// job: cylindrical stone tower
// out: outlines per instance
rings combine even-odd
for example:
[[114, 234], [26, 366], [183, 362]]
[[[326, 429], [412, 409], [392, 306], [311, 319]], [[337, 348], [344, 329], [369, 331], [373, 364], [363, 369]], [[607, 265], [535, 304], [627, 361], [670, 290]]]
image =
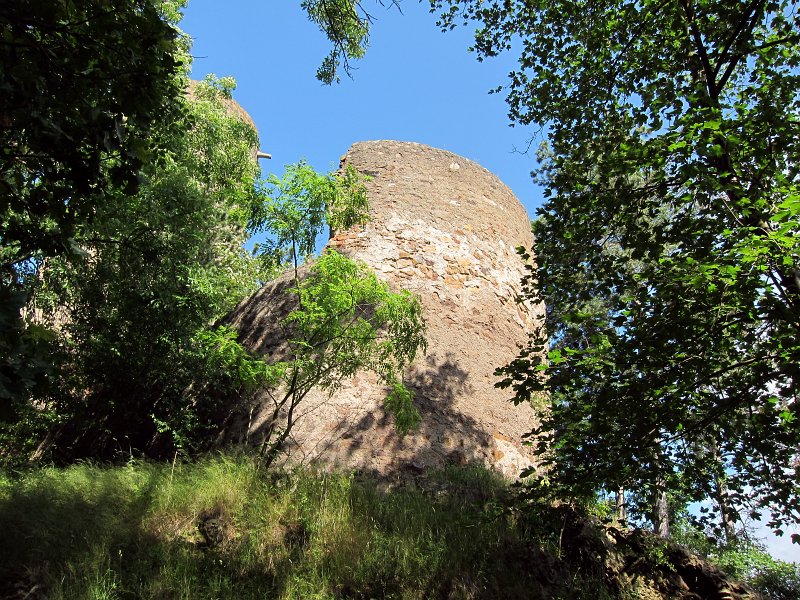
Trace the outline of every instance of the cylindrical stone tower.
[[[520, 245], [530, 249], [533, 244], [529, 218], [516, 197], [496, 176], [468, 159], [415, 143], [377, 141], [356, 143], [341, 161], [371, 178], [366, 185], [370, 204], [370, 222], [364, 227], [336, 234], [327, 246], [366, 263], [395, 290], [406, 289], [420, 297], [427, 326], [428, 350], [408, 370], [405, 380], [423, 417], [418, 431], [401, 438], [381, 406], [387, 392], [368, 374], [357, 374], [330, 398], [322, 391], [306, 398], [306, 407], [313, 408], [296, 423], [289, 453], [292, 461], [319, 461], [325, 464], [387, 473], [404, 468], [418, 470], [448, 463], [483, 462], [512, 477], [532, 463], [519, 439], [536, 425], [536, 416], [529, 405], [512, 406], [508, 391], [496, 389], [494, 370], [514, 359], [535, 323], [543, 319], [543, 308], [518, 303], [524, 266], [514, 249]], [[270, 339], [270, 320], [274, 318], [276, 284], [270, 284], [240, 305], [230, 318], [245, 345], [259, 352], [274, 346], [278, 340]], [[250, 421], [250, 428], [258, 428], [257, 414]]]

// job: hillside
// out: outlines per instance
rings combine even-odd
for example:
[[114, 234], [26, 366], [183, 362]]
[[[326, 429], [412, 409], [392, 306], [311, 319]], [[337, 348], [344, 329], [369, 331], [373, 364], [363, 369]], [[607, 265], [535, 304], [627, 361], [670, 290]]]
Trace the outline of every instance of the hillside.
[[510, 509], [513, 490], [489, 471], [473, 466], [434, 471], [409, 479], [378, 480], [357, 475], [262, 471], [253, 459], [220, 456], [192, 464], [133, 463], [118, 467], [99, 467], [85, 464], [63, 469], [45, 469], [0, 482], [0, 523], [7, 551], [0, 556], [0, 598], [283, 598], [450, 598], [473, 599], [508, 598], [759, 598], [706, 563], [640, 532], [605, 526], [575, 506], [538, 504]]
[[[800, 24], [799, 0], [732, 2], [725, 0], [558, 2], [428, 0], [443, 30], [475, 26], [472, 50], [479, 62], [509, 52], [516, 67], [502, 67], [508, 124], [520, 127], [537, 200], [526, 208], [485, 165], [511, 164], [478, 124], [487, 112], [473, 96], [451, 87], [440, 105], [429, 80], [471, 82], [456, 60], [436, 69], [437, 51], [422, 51], [419, 25], [402, 37], [401, 69], [420, 75], [402, 84], [398, 68], [364, 68], [365, 79], [381, 74], [380, 99], [365, 110], [363, 87], [323, 96], [281, 78], [309, 45], [279, 19], [237, 39], [258, 45], [235, 53], [236, 72], [258, 62], [258, 86], [246, 78], [234, 101], [235, 80], [210, 74], [198, 82], [191, 37], [178, 29], [187, 1], [21, 0], [0, 7], [0, 533], [0, 599], [129, 598], [623, 598], [800, 599], [800, 564], [774, 560], [756, 538], [755, 520], [790, 544], [800, 544]], [[399, 8], [402, 1], [302, 0], [298, 8], [333, 46], [316, 77], [331, 84], [367, 51], [373, 19], [368, 4]], [[356, 142], [330, 174], [299, 158], [280, 174], [264, 171], [256, 123], [264, 124], [269, 149], [283, 163], [296, 145], [318, 151], [344, 130], [348, 141], [376, 135], [427, 140], [450, 150], [391, 140]], [[208, 31], [216, 37], [226, 30], [216, 18]], [[415, 90], [409, 101], [392, 89]]]

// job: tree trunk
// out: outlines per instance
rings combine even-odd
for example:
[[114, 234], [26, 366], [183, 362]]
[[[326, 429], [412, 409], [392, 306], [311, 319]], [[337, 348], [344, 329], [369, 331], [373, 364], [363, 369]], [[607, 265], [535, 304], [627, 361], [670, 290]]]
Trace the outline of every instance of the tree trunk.
[[665, 539], [670, 537], [669, 524], [669, 516], [666, 483], [662, 475], [659, 474], [656, 481], [656, 489], [654, 497], [653, 510], [653, 520], [654, 532]]
[[627, 518], [626, 506], [625, 502], [624, 487], [620, 486], [617, 490], [616, 495], [616, 517], [619, 522], [624, 525], [626, 524]]
[[[727, 544], [732, 545], [736, 540], [736, 531], [735, 522], [738, 516], [731, 504], [726, 482], [724, 472], [718, 472], [714, 474], [715, 497], [720, 513], [721, 522]], [[715, 440], [711, 440], [710, 445], [712, 455], [715, 465], [719, 465], [721, 470], [723, 467], [719, 454], [719, 449]]]

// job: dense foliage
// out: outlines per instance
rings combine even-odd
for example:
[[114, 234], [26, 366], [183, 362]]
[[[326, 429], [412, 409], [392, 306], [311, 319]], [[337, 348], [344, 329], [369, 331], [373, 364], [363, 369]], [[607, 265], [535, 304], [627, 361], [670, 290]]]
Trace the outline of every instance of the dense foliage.
[[[800, 135], [800, 24], [795, 0], [712, 0], [553, 2], [451, 0], [432, 3], [447, 10], [441, 24], [452, 27], [461, 17], [478, 22], [474, 48], [482, 59], [520, 44], [519, 65], [507, 88], [511, 118], [520, 123], [544, 125], [549, 139], [540, 174], [549, 196], [535, 224], [538, 267], [531, 271], [529, 293], [548, 302], [548, 328], [502, 373], [521, 401], [543, 386], [552, 393], [552, 411], [539, 431], [539, 450], [549, 460], [551, 477], [576, 493], [588, 494], [599, 487], [662, 491], [669, 487], [693, 498], [716, 497], [727, 518], [739, 510], [772, 510], [773, 526], [800, 520], [800, 413], [797, 390], [800, 379], [800, 225]], [[546, 360], [541, 358], [548, 341], [554, 345]]]
[[680, 512], [672, 524], [672, 539], [696, 555], [712, 562], [727, 573], [739, 580], [747, 583], [769, 600], [791, 600], [800, 596], [800, 562], [788, 562], [774, 558], [759, 540], [749, 533], [738, 536], [735, 541], [719, 540], [712, 527], [701, 530], [685, 510]]
[[257, 266], [243, 248], [249, 216], [261, 197], [255, 185], [258, 172], [253, 151], [257, 144], [255, 131], [225, 108], [230, 92], [221, 81], [196, 84], [185, 99], [180, 124], [156, 132], [157, 144], [165, 149], [157, 160], [142, 167], [144, 182], [136, 195], [120, 193], [109, 198], [77, 239], [84, 257], [80, 259], [50, 259], [42, 266], [34, 290], [33, 304], [41, 322], [59, 330], [59, 372], [46, 404], [59, 426], [50, 433], [60, 452], [73, 456], [107, 456], [115, 452], [147, 449], [154, 454], [161, 445], [188, 444], [187, 436], [198, 435], [215, 414], [213, 405], [191, 403], [184, 392], [193, 383], [202, 355], [194, 337], [257, 286]]
[[175, 76], [179, 67], [177, 32], [149, 0], [119, 4], [108, 0], [65, 2], [24, 0], [5, 4], [0, 12], [0, 90], [0, 144], [3, 148], [0, 176], [2, 199], [0, 206], [1, 266], [6, 278], [10, 269], [41, 252], [49, 256], [71, 250], [70, 241], [74, 234], [117, 189], [135, 190], [138, 170], [147, 158], [149, 132], [163, 111], [173, 109], [179, 90]]
[[[183, 2], [138, 3], [119, 10], [89, 1], [66, 4], [51, 12], [3, 9], [5, 85], [15, 92], [4, 116], [8, 143], [2, 166], [11, 187], [0, 236], [4, 273], [0, 287], [2, 435], [3, 462], [20, 462], [31, 456], [71, 460], [79, 457], [110, 458], [121, 455], [172, 456], [175, 451], [191, 453], [210, 446], [231, 412], [259, 389], [288, 385], [290, 411], [316, 384], [333, 389], [337, 378], [363, 368], [375, 369], [395, 391], [390, 400], [402, 428], [414, 424], [409, 395], [400, 382], [399, 372], [424, 340], [418, 302], [404, 294], [391, 294], [364, 267], [333, 254], [313, 266], [314, 276], [293, 290], [302, 303], [290, 317], [294, 357], [253, 357], [236, 341], [234, 331], [212, 325], [264, 281], [289, 265], [296, 269], [314, 251], [316, 239], [325, 227], [347, 228], [365, 219], [366, 197], [360, 179], [353, 171], [320, 176], [304, 164], [289, 167], [285, 178], [259, 182], [257, 134], [231, 98], [234, 82], [227, 78], [188, 82], [189, 40], [175, 28]], [[65, 92], [47, 115], [35, 107], [47, 104], [69, 77], [78, 77], [80, 99]], [[248, 237], [258, 233], [269, 235], [266, 250], [255, 256], [243, 249]], [[46, 142], [57, 132], [65, 138], [51, 150], [70, 146], [72, 153], [47, 154]], [[139, 20], [147, 21], [126, 55], [121, 46]], [[279, 450], [288, 428], [267, 437], [271, 457]], [[146, 78], [151, 87], [131, 87], [136, 76]], [[81, 159], [94, 169], [74, 167]]]
[[44, 257], [80, 254], [75, 237], [120, 191], [134, 192], [139, 183], [138, 171], [152, 151], [150, 133], [158, 120], [179, 110], [176, 99], [179, 95], [180, 40], [168, 17], [174, 16], [175, 6], [164, 2], [160, 13], [150, 1], [125, 2], [122, 6], [107, 0], [71, 2], [25, 1], [3, 3], [0, 14], [0, 262], [0, 420], [16, 419], [21, 399], [45, 386], [49, 369], [44, 347], [47, 334], [22, 322], [19, 317], [31, 280]]

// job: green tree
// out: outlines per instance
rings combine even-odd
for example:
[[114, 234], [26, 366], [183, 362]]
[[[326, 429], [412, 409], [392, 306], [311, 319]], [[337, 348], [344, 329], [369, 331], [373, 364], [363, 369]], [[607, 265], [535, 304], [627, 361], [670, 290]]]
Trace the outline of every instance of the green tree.
[[715, 532], [698, 526], [685, 510], [676, 519], [673, 528], [673, 539], [697, 555], [706, 559], [740, 581], [747, 583], [766, 598], [773, 600], [790, 600], [800, 596], [800, 563], [783, 561], [773, 558], [764, 546], [747, 527], [741, 528], [734, 537], [727, 537], [721, 542]]
[[265, 269], [274, 272], [290, 267], [296, 271], [301, 264], [316, 251], [318, 240], [327, 227], [332, 232], [365, 223], [367, 219], [367, 198], [362, 179], [351, 165], [340, 174], [333, 173], [325, 174], [318, 173], [303, 161], [293, 165], [287, 165], [283, 178], [273, 175], [268, 178], [266, 192], [269, 199], [257, 206], [251, 215], [249, 226], [252, 231], [268, 233], [267, 241], [255, 247], [255, 252], [260, 258]]
[[[46, 257], [70, 257], [80, 260], [86, 242], [78, 242], [100, 212], [106, 216], [119, 193], [134, 194], [145, 177], [144, 166], [158, 162], [169, 148], [158, 146], [178, 133], [166, 134], [166, 128], [187, 124], [180, 114], [185, 83], [182, 70], [188, 63], [188, 39], [175, 28], [186, 0], [136, 0], [119, 4], [108, 0], [34, 1], [5, 2], [0, 10], [0, 170], [0, 320], [3, 324], [0, 339], [0, 420], [18, 420], [31, 395], [41, 393], [53, 373], [47, 350], [48, 333], [25, 322], [21, 315]], [[350, 73], [350, 61], [364, 56], [371, 17], [356, 1], [308, 0], [301, 4], [331, 43], [332, 50], [317, 74], [326, 83], [337, 81], [340, 68]]]
[[253, 151], [257, 146], [256, 132], [228, 108], [232, 81], [211, 79], [192, 86], [190, 94], [183, 96], [180, 120], [153, 132], [153, 143], [164, 149], [157, 160], [143, 166], [145, 181], [135, 195], [120, 193], [108, 197], [76, 239], [83, 259], [52, 258], [44, 264], [34, 292], [34, 306], [59, 329], [61, 350], [57, 385], [47, 405], [59, 425], [52, 428], [50, 441], [56, 454], [67, 456], [108, 457], [119, 451], [160, 455], [177, 447], [187, 450], [203, 444], [203, 438], [219, 417], [221, 391], [200, 398], [191, 390], [215, 386], [197, 376], [208, 359], [200, 334], [256, 287], [260, 278], [257, 262], [244, 249], [250, 216], [262, 199], [256, 184], [259, 171]]
[[138, 172], [151, 153], [150, 132], [160, 119], [177, 111], [181, 89], [176, 75], [180, 68], [178, 51], [181, 41], [172, 24], [177, 10], [173, 3], [161, 2], [158, 7], [148, 0], [120, 3], [104, 0], [87, 0], [64, 2], [23, 0], [3, 3], [0, 13], [0, 224], [0, 319], [4, 324], [0, 333], [0, 420], [17, 420], [27, 398], [47, 385], [50, 370], [45, 340], [49, 334], [25, 324], [20, 317], [29, 289], [43, 258], [81, 253], [74, 239], [116, 192], [134, 192], [139, 183]]
[[149, 0], [119, 4], [108, 0], [69, 2], [23, 0], [4, 4], [0, 12], [0, 89], [4, 90], [0, 102], [0, 142], [4, 150], [0, 162], [0, 234], [4, 279], [13, 275], [9, 269], [39, 254], [52, 255], [69, 252], [76, 229], [89, 219], [107, 195], [121, 189], [134, 190], [138, 183], [137, 173], [147, 157], [149, 132], [161, 113], [175, 109], [175, 99], [181, 94], [175, 76], [179, 68], [177, 31]]
[[402, 371], [425, 345], [424, 327], [419, 300], [407, 292], [393, 293], [364, 264], [349, 259], [334, 251], [328, 251], [311, 264], [308, 275], [294, 281], [296, 286], [286, 293], [293, 294], [297, 307], [288, 314], [277, 329], [287, 338], [286, 356], [271, 364], [282, 375], [278, 384], [266, 390], [271, 406], [263, 450], [268, 466], [277, 457], [297, 420], [297, 409], [312, 389], [320, 389], [330, 394], [338, 389], [342, 380], [362, 370], [375, 372], [388, 389], [385, 406], [395, 419], [396, 428], [403, 434], [415, 428], [420, 418], [411, 394], [402, 381]]
[[363, 264], [330, 250], [302, 268], [302, 263], [312, 256], [319, 236], [327, 224], [332, 230], [346, 229], [365, 222], [367, 215], [367, 197], [361, 176], [351, 167], [338, 174], [321, 175], [302, 162], [288, 167], [283, 178], [271, 177], [269, 197], [252, 216], [251, 225], [255, 231], [264, 231], [272, 236], [259, 250], [268, 268], [288, 268], [293, 310], [275, 327], [287, 341], [279, 355], [265, 358], [273, 367], [279, 378], [275, 384], [265, 390], [273, 408], [268, 420], [263, 449], [267, 464], [271, 464], [278, 456], [297, 419], [297, 408], [313, 388], [333, 393], [344, 379], [361, 370], [369, 370], [377, 374], [388, 390], [385, 406], [394, 416], [397, 429], [404, 434], [416, 426], [420, 418], [411, 393], [402, 382], [402, 371], [426, 345], [420, 301], [405, 290], [395, 294]]
[[355, 0], [302, 0], [301, 5], [312, 22], [316, 24], [328, 39], [332, 47], [330, 52], [316, 72], [317, 78], [326, 84], [340, 81], [339, 69], [343, 68], [346, 74], [350, 76], [351, 68], [350, 61], [363, 58], [368, 45], [369, 29], [372, 18], [363, 8], [362, 3]]
[[[480, 59], [520, 44], [519, 65], [507, 88], [511, 118], [520, 123], [546, 125], [551, 153], [541, 168], [548, 196], [536, 228], [538, 266], [532, 273], [530, 294], [540, 288], [560, 320], [502, 372], [520, 400], [543, 385], [552, 393], [553, 409], [540, 431], [557, 475], [573, 489], [624, 484], [656, 489], [675, 480], [697, 497], [713, 494], [713, 481], [723, 479], [734, 507], [772, 510], [773, 526], [800, 520], [797, 451], [800, 446], [800, 405], [797, 400], [800, 310], [800, 222], [798, 123], [800, 95], [800, 30], [795, 0], [726, 2], [722, 0], [493, 2], [441, 0], [432, 5], [449, 8], [440, 21], [447, 28], [462, 18], [479, 21], [474, 45]], [[582, 334], [540, 360], [549, 334], [557, 340], [570, 327]], [[598, 295], [603, 301], [602, 314], [587, 314], [584, 305]], [[710, 441], [715, 452], [697, 452]], [[606, 252], [611, 243], [622, 252]]]

